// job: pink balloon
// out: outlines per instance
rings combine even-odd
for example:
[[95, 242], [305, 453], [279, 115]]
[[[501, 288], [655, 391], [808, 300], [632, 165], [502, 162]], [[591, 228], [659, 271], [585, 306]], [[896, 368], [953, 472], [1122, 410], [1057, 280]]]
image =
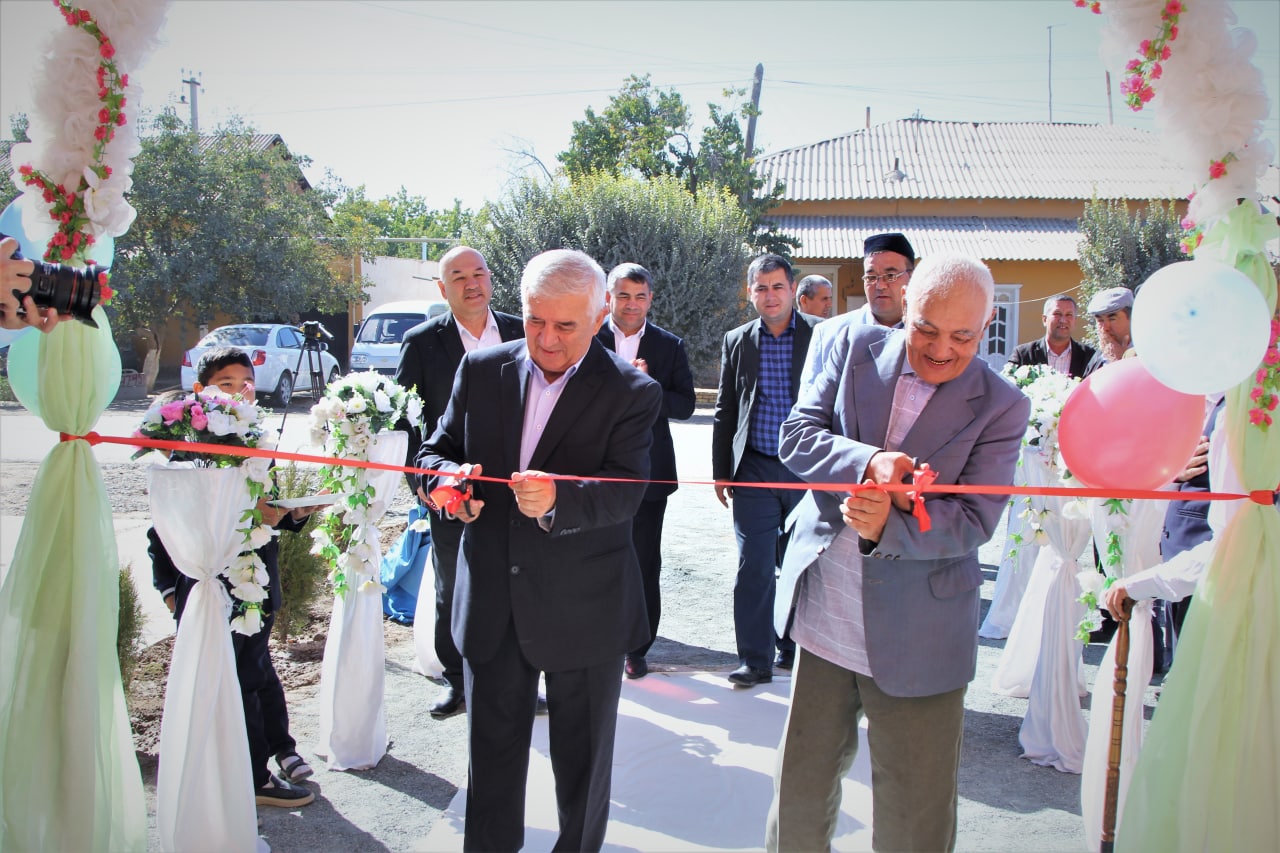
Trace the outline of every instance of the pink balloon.
[[1204, 397], [1175, 391], [1156, 380], [1138, 358], [1128, 358], [1107, 365], [1087, 377], [1071, 394], [1064, 405], [1059, 424], [1059, 445], [1065, 465], [1087, 487], [1123, 489], [1155, 489], [1164, 485], [1183, 469], [1197, 446], [1205, 418]]

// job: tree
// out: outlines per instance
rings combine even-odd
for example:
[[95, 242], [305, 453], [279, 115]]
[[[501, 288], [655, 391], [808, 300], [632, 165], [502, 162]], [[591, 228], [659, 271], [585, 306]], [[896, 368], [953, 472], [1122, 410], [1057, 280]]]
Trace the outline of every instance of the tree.
[[[1122, 200], [1102, 200], [1095, 196], [1086, 204], [1084, 215], [1077, 221], [1083, 237], [1079, 247], [1079, 262], [1083, 275], [1080, 306], [1082, 310], [1094, 294], [1102, 290], [1120, 286], [1136, 289], [1154, 272], [1171, 263], [1185, 259], [1180, 247], [1182, 233], [1179, 215], [1173, 202], [1155, 202], [1130, 214], [1127, 202]], [[1089, 325], [1086, 337], [1096, 345], [1096, 329]]]
[[350, 282], [342, 256], [348, 242], [329, 220], [325, 209], [336, 197], [333, 188], [308, 188], [300, 169], [310, 161], [288, 153], [282, 144], [264, 149], [253, 144], [253, 130], [236, 121], [219, 130], [212, 142], [196, 138], [170, 111], [159, 115], [135, 160], [130, 200], [139, 215], [128, 232], [117, 240], [111, 283], [117, 294], [109, 306], [117, 329], [148, 329], [157, 351], [163, 346], [166, 323], [177, 316], [195, 325], [212, 319], [219, 310], [245, 321], [285, 320], [301, 310], [341, 311], [349, 300], [362, 299], [359, 282]]
[[678, 91], [653, 88], [649, 76], [631, 75], [600, 115], [588, 107], [585, 120], [574, 122], [569, 148], [557, 155], [571, 181], [596, 172], [650, 179], [665, 175], [679, 178], [690, 193], [696, 196], [705, 188], [715, 193], [727, 188], [735, 197], [750, 223], [749, 242], [761, 251], [772, 251], [786, 255], [800, 244], [780, 234], [766, 216], [781, 198], [786, 187], [777, 183], [766, 195], [760, 193], [764, 183], [752, 167], [757, 150], [747, 151], [741, 121], [753, 115], [754, 106], [741, 100], [745, 90], [725, 90], [726, 104], [708, 103], [710, 118], [696, 145], [692, 138], [690, 113]]
[[[29, 119], [26, 113], [22, 112], [10, 114], [9, 121], [12, 140], [0, 141], [0, 151], [9, 152], [14, 144], [31, 141], [29, 135]], [[8, 174], [2, 174], [0, 178], [0, 212], [4, 209], [22, 193]]]
[[650, 319], [685, 339], [696, 378], [714, 383], [723, 332], [746, 320], [742, 286], [749, 254], [746, 244], [749, 223], [730, 193], [702, 191], [695, 199], [674, 176], [660, 176], [645, 180], [596, 172], [573, 181], [525, 182], [511, 189], [507, 197], [482, 209], [464, 235], [464, 241], [483, 253], [493, 273], [495, 308], [520, 313], [519, 280], [525, 264], [536, 254], [554, 248], [576, 248], [594, 257], [607, 271], [625, 260], [643, 265], [654, 275], [654, 297]]
[[[364, 253], [396, 257], [421, 258], [424, 244], [387, 242], [375, 239], [379, 237], [426, 237], [455, 240], [472, 217], [471, 211], [462, 209], [460, 200], [455, 199], [452, 209], [433, 210], [423, 196], [410, 196], [403, 185], [396, 194], [377, 201], [367, 198], [365, 185], [348, 192], [334, 208], [334, 225], [357, 241]], [[439, 259], [450, 246], [444, 243], [427, 243], [428, 259]]]

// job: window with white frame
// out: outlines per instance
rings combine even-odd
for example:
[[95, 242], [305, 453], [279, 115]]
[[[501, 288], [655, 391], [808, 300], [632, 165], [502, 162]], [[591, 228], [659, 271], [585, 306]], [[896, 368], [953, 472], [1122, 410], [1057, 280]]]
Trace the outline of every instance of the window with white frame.
[[994, 301], [995, 315], [988, 329], [982, 355], [995, 370], [1001, 369], [1011, 356], [1018, 339], [1018, 307], [1021, 284], [997, 284], [995, 288]]

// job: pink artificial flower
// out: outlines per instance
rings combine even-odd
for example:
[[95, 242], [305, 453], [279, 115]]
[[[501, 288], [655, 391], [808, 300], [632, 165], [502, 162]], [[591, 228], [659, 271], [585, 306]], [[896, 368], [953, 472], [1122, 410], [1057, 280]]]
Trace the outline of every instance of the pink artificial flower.
[[1130, 73], [1138, 71], [1141, 67], [1142, 63], [1139, 59], [1131, 59], [1126, 65], [1125, 70]]
[[1169, 41], [1177, 40], [1179, 29], [1176, 25], [1170, 28], [1170, 32], [1168, 38]]
[[1184, 11], [1184, 7], [1180, 0], [1169, 0], [1165, 7], [1164, 12], [1170, 16], [1175, 16], [1179, 15]]
[[1249, 416], [1251, 424], [1257, 426], [1264, 425], [1262, 424], [1270, 425], [1270, 417], [1260, 409], [1255, 408], [1250, 410]]
[[1277, 408], [1277, 404], [1280, 403], [1280, 399], [1273, 395], [1267, 399], [1266, 407], [1268, 411], [1273, 411]]
[[1267, 350], [1265, 357], [1264, 355], [1263, 363], [1269, 366], [1280, 365], [1280, 350], [1278, 350], [1273, 347]]
[[1268, 371], [1264, 368], [1259, 368], [1255, 375], [1255, 382], [1260, 384], [1265, 383], [1268, 377]]
[[121, 112], [117, 114], [116, 121], [117, 126], [123, 126], [127, 121], [125, 113]]
[[1193, 230], [1196, 226], [1194, 221], [1189, 217], [1185, 217], [1181, 220], [1180, 225], [1183, 229], [1188, 231]]
[[91, 15], [89, 11], [85, 10], [80, 10], [79, 15], [80, 21], [85, 22], [89, 22], [91, 19]]
[[1250, 398], [1253, 402], [1258, 402], [1263, 396], [1265, 392], [1262, 387], [1255, 386], [1251, 391]]
[[110, 42], [104, 40], [100, 47], [100, 53], [103, 58], [110, 59], [115, 55], [115, 49]]
[[186, 407], [186, 401], [182, 400], [179, 400], [164, 404], [160, 408], [160, 414], [162, 419], [166, 425], [171, 425], [183, 419]]
[[127, 88], [129, 84], [129, 78], [128, 74], [124, 74], [120, 79], [120, 84], [122, 88]]
[[69, 246], [63, 248], [61, 254], [62, 260], [69, 260], [73, 257], [74, 253], [74, 249]]
[[112, 168], [108, 165], [103, 165], [103, 172], [104, 170], [103, 178], [109, 178], [112, 174]]
[[105, 124], [111, 121], [111, 116], [110, 112], [106, 107], [99, 110], [98, 119], [100, 124]]
[[1161, 48], [1160, 59], [1167, 61], [1171, 56], [1172, 52], [1170, 47], [1166, 44]]
[[1090, 8], [1093, 14], [1101, 14], [1101, 4], [1100, 0], [1095, 0], [1090, 4]]
[[64, 232], [58, 231], [51, 239], [51, 244], [57, 246], [64, 246], [67, 242], [67, 237]]
[[1141, 102], [1144, 104], [1153, 99], [1155, 93], [1153, 88], [1149, 86], [1145, 86], [1138, 92]]
[[43, 199], [46, 203], [50, 203], [54, 200], [54, 195], [52, 191], [45, 189], [43, 193]]
[[1074, 0], [1074, 5], [1078, 8], [1084, 8], [1088, 5], [1086, 0]]
[[1150, 78], [1154, 80], [1159, 79], [1162, 75], [1162, 65], [1158, 62], [1153, 64], [1150, 74]]
[[191, 409], [191, 423], [193, 428], [197, 430], [205, 430], [208, 426], [208, 419], [203, 408], [198, 404], [194, 404]]
[[106, 127], [100, 126], [95, 129], [94, 134], [95, 138], [100, 141], [104, 140], [106, 136]]
[[1226, 172], [1226, 165], [1224, 161], [1220, 160], [1215, 160], [1210, 162], [1209, 175], [1211, 179], [1221, 178]]
[[1139, 53], [1146, 57], [1149, 53], [1151, 48], [1151, 40], [1143, 40], [1139, 46]]
[[20, 175], [27, 176], [32, 173], [32, 168], [29, 164], [25, 164], [20, 166], [18, 171]]

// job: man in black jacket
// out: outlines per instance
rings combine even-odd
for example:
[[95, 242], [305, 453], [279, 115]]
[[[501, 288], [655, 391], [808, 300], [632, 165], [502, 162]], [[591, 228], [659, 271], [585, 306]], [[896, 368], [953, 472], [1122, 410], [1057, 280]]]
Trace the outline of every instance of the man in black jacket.
[[[430, 436], [447, 405], [457, 369], [465, 353], [523, 337], [521, 318], [489, 310], [492, 293], [491, 275], [483, 255], [471, 248], [459, 245], [445, 254], [439, 263], [440, 289], [451, 310], [417, 326], [405, 335], [395, 380], [405, 388], [416, 388], [424, 403], [422, 424], [406, 425], [409, 437], [406, 465], [413, 466], [423, 439]], [[464, 710], [462, 659], [451, 637], [451, 612], [458, 552], [463, 526], [459, 521], [430, 512], [436, 614], [434, 644], [448, 685], [445, 694], [427, 710], [434, 719], [445, 719]], [[407, 475], [411, 491], [418, 491], [419, 477]]]
[[1046, 332], [1045, 337], [1017, 346], [1008, 363], [1015, 366], [1046, 364], [1074, 378], [1083, 378], [1105, 362], [1092, 346], [1075, 340], [1072, 334], [1077, 317], [1077, 302], [1068, 294], [1062, 293], [1049, 297], [1044, 304], [1042, 319]]
[[660, 585], [662, 531], [668, 496], [676, 490], [677, 473], [674, 448], [668, 418], [687, 419], [693, 414], [696, 401], [692, 375], [683, 341], [678, 337], [646, 320], [652, 300], [652, 277], [644, 267], [633, 263], [624, 263], [614, 268], [608, 275], [606, 299], [611, 314], [597, 335], [601, 343], [659, 383], [663, 389], [662, 407], [653, 427], [649, 458], [651, 483], [646, 490], [643, 502], [633, 521], [632, 538], [640, 564], [651, 636], [649, 640], [626, 656], [624, 670], [628, 678], [642, 678], [648, 671], [646, 656], [656, 636], [661, 612]]

